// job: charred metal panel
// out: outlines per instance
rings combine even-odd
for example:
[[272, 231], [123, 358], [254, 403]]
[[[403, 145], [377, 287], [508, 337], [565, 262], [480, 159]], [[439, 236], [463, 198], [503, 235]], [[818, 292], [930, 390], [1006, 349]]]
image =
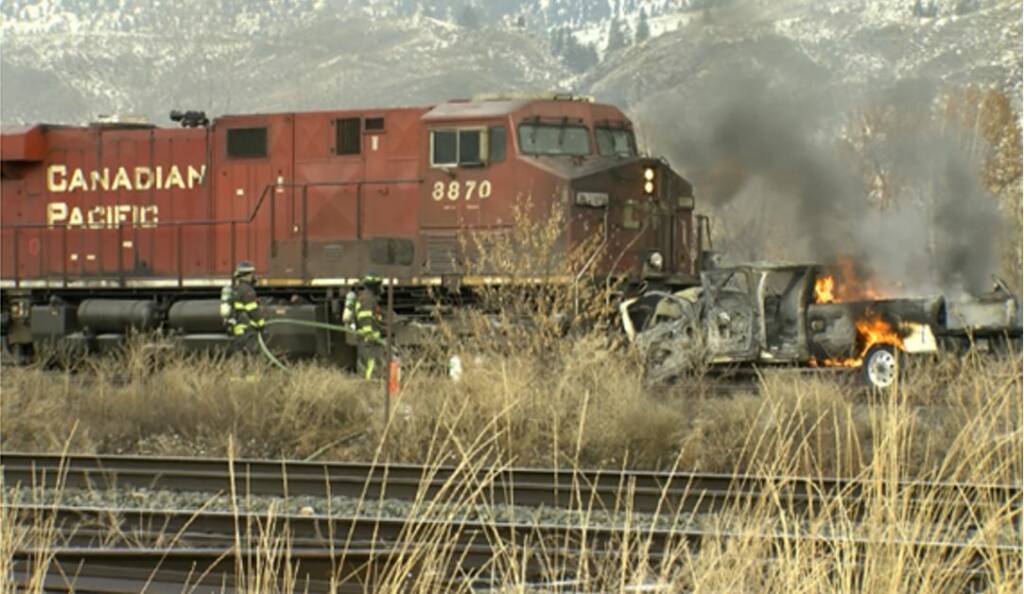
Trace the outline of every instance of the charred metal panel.
[[813, 270], [805, 267], [793, 267], [765, 271], [761, 277], [758, 300], [760, 300], [764, 325], [763, 330], [764, 357], [776, 361], [806, 359], [809, 355], [804, 304], [808, 302], [813, 283]]
[[855, 356], [856, 352], [857, 333], [855, 325], [855, 315], [848, 304], [836, 303], [810, 304], [807, 308], [807, 325], [810, 351], [813, 356], [821, 358], [837, 358]]
[[857, 312], [859, 317], [869, 316], [873, 313], [881, 316], [888, 321], [897, 325], [906, 322], [924, 324], [935, 326], [939, 323], [939, 316], [944, 300], [940, 297], [935, 297], [888, 299], [847, 304]]
[[858, 320], [881, 319], [902, 336], [909, 336], [914, 330], [913, 325], [936, 326], [942, 305], [942, 297], [927, 297], [841, 303], [809, 304], [807, 314], [811, 350], [814, 356], [832, 358], [860, 355], [856, 325]]
[[982, 333], [1003, 332], [1016, 328], [1019, 333], [1020, 323], [1016, 310], [1018, 306], [1012, 298], [964, 301], [947, 301], [945, 305], [945, 319], [944, 330], [956, 332]]
[[754, 358], [760, 346], [760, 329], [762, 325], [759, 308], [752, 299], [757, 293], [755, 284], [757, 280], [748, 269], [733, 269], [715, 271], [704, 274], [702, 278], [704, 309], [704, 320], [707, 327], [707, 344], [712, 356], [722, 360], [742, 358]]

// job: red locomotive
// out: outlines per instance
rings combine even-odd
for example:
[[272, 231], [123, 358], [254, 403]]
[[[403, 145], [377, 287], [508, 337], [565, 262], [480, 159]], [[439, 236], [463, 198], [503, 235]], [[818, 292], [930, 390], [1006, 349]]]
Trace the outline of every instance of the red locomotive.
[[[183, 128], [158, 128], [149, 124], [99, 123], [84, 127], [37, 125], [3, 129], [0, 279], [5, 344], [18, 351], [45, 340], [68, 338], [97, 346], [117, 343], [128, 329], [164, 327], [203, 342], [220, 340], [215, 298], [239, 260], [251, 260], [260, 274], [261, 296], [290, 299], [281, 312], [310, 319], [331, 320], [346, 289], [370, 270], [394, 283], [400, 307], [428, 287], [451, 291], [494, 280], [473, 267], [460, 236], [463, 232], [500, 233], [512, 226], [516, 210], [529, 200], [531, 216], [541, 217], [560, 207], [567, 222], [560, 245], [567, 250], [599, 233], [604, 256], [594, 262], [587, 275], [614, 275], [635, 283], [654, 276], [676, 286], [696, 282], [692, 187], [662, 160], [639, 156], [630, 121], [618, 108], [566, 95], [529, 99], [501, 98], [449, 102], [427, 107], [225, 116], [210, 122], [200, 112], [171, 113]], [[296, 335], [291, 342], [297, 351], [330, 351], [328, 338]]]

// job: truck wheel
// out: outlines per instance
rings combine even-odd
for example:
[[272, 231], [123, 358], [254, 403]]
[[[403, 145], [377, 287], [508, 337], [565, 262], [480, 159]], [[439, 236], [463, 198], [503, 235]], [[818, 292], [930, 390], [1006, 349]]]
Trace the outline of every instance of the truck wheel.
[[871, 387], [879, 390], [891, 387], [897, 380], [899, 373], [899, 359], [897, 350], [889, 345], [875, 345], [865, 355], [861, 370], [863, 380]]

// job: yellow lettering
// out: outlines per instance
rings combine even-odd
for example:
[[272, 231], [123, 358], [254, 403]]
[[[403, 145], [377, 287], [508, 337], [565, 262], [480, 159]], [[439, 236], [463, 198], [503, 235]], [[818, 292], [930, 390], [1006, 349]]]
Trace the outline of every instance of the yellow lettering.
[[185, 190], [204, 185], [207, 168], [205, 164], [197, 166], [190, 165], [186, 166], [171, 165], [166, 169], [162, 166], [140, 166], [132, 168], [119, 167], [112, 173], [109, 167], [98, 169], [69, 168], [66, 164], [52, 164], [47, 167], [46, 176], [46, 189], [50, 193], [112, 191], [145, 191], [153, 189], [164, 190], [178, 189]]
[[89, 228], [96, 229], [102, 228], [104, 225], [103, 219], [105, 212], [104, 206], [100, 205], [90, 208], [86, 215], [86, 221]]
[[152, 170], [148, 167], [136, 167], [134, 171], [134, 182], [136, 191], [149, 190], [153, 185], [153, 175]]
[[192, 166], [188, 166], [188, 186], [190, 189], [198, 185], [202, 185], [205, 175], [206, 168], [205, 164], [198, 169]]
[[68, 192], [72, 192], [78, 189], [84, 191], [88, 190], [84, 173], [81, 168], [76, 168], [72, 174], [70, 183], [67, 189]]
[[[47, 170], [47, 190], [54, 193], [66, 191], [67, 185], [66, 177], [67, 169], [65, 165], [50, 165]], [[65, 215], [66, 213], [66, 204], [65, 206]]]
[[128, 190], [132, 190], [130, 179], [124, 167], [119, 167], [115, 176], [112, 188], [115, 191], [121, 188]]
[[51, 227], [56, 223], [62, 222], [67, 219], [68, 211], [67, 204], [62, 202], [52, 202], [47, 204], [46, 215], [47, 225]]
[[75, 227], [79, 227], [83, 226], [83, 216], [80, 208], [76, 206], [71, 208], [70, 215], [68, 218], [68, 222], [67, 224], [68, 228]]
[[156, 228], [158, 221], [158, 207], [155, 205], [148, 205], [150, 206], [145, 206], [140, 209], [140, 226], [147, 228]]
[[91, 190], [95, 191], [99, 188], [105, 191], [109, 189], [109, 168], [104, 168], [101, 170], [95, 170], [90, 173]]
[[166, 181], [165, 189], [171, 189], [172, 186], [176, 185], [181, 189], [186, 189], [184, 180], [177, 166], [176, 165], [172, 165], [168, 173]]
[[132, 209], [132, 205], [116, 205], [117, 217], [117, 223], [119, 227], [122, 223], [129, 222]]

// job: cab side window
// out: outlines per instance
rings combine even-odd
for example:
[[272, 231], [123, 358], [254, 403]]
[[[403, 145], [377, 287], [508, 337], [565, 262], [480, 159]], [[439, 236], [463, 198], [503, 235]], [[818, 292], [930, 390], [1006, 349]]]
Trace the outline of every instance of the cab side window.
[[488, 138], [487, 129], [481, 128], [465, 128], [467, 129], [434, 130], [430, 131], [430, 147], [431, 167], [445, 167], [458, 166], [465, 167], [484, 166], [488, 161]]
[[432, 152], [431, 161], [431, 165], [436, 166], [450, 166], [458, 164], [458, 137], [456, 131], [433, 131], [431, 134], [431, 146]]
[[498, 163], [504, 161], [506, 153], [506, 140], [507, 136], [505, 126], [497, 126], [489, 128], [489, 163]]
[[481, 149], [483, 135], [481, 130], [463, 130], [459, 132], [459, 164], [464, 166], [467, 165], [483, 165], [483, 155]]

